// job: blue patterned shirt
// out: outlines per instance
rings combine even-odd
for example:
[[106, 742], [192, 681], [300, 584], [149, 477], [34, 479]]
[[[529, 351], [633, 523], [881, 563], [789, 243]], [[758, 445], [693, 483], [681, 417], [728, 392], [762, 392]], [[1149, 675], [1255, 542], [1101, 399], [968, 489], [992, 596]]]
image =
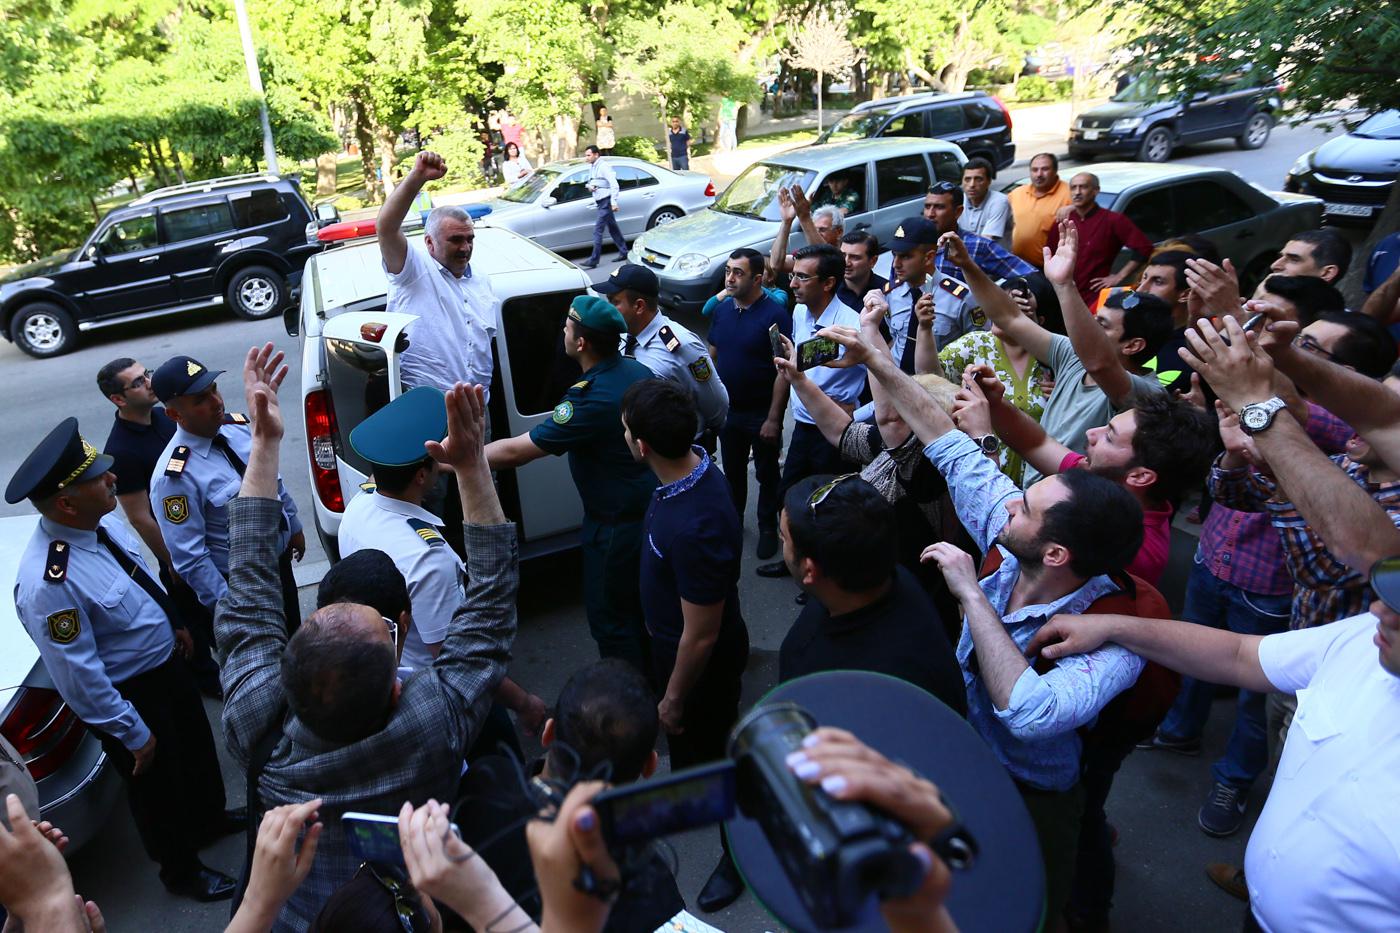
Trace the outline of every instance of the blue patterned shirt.
[[[994, 241], [980, 235], [958, 231], [973, 262], [994, 280], [1017, 276], [1025, 276], [1040, 272], [1035, 267], [1005, 249]], [[936, 266], [938, 273], [962, 280], [963, 272], [947, 258], [946, 252], [941, 251], [937, 254]]]

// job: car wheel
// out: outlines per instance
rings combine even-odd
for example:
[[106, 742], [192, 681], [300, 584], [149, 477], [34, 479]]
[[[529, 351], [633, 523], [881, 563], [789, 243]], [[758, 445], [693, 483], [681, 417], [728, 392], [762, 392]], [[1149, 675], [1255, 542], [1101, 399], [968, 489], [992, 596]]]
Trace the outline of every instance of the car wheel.
[[671, 206], [665, 206], [655, 211], [647, 221], [646, 229], [650, 230], [658, 226], [670, 223], [684, 216], [684, 212], [679, 208]]
[[1261, 148], [1269, 138], [1273, 122], [1270, 116], [1264, 113], [1255, 113], [1246, 124], [1244, 131], [1236, 140], [1238, 147], [1244, 150], [1253, 150]]
[[15, 344], [28, 355], [39, 358], [56, 356], [72, 350], [77, 338], [77, 328], [70, 313], [55, 303], [35, 302], [20, 308], [11, 321], [10, 334]]
[[263, 266], [250, 266], [236, 272], [230, 280], [226, 293], [226, 300], [233, 313], [239, 317], [250, 320], [259, 320], [274, 316], [281, 310], [286, 300], [286, 288], [283, 276], [274, 270]]
[[1138, 150], [1138, 160], [1146, 162], [1159, 163], [1167, 161], [1170, 156], [1173, 146], [1171, 134], [1166, 127], [1156, 127], [1149, 132], [1143, 140]]

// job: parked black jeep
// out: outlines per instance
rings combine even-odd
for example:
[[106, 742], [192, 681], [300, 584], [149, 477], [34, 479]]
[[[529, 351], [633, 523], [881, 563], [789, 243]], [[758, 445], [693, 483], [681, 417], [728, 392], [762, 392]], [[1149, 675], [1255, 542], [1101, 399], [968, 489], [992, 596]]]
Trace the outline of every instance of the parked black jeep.
[[19, 267], [0, 280], [0, 332], [32, 357], [51, 357], [75, 348], [79, 332], [144, 318], [226, 303], [235, 315], [252, 320], [280, 314], [299, 283], [305, 259], [321, 247], [307, 242], [307, 228], [315, 219], [294, 178], [259, 174], [215, 179], [156, 190], [109, 212], [79, 249]]

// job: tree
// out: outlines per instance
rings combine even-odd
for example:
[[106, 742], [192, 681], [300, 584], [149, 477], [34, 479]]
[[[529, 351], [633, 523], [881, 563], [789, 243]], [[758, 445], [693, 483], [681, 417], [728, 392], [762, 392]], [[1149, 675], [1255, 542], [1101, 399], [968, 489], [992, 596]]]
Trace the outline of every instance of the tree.
[[829, 8], [813, 9], [799, 21], [791, 21], [789, 31], [791, 47], [783, 56], [792, 67], [815, 71], [817, 76], [818, 133], [822, 128], [823, 75], [838, 75], [845, 72], [857, 57], [856, 49], [847, 36], [847, 24], [850, 19], [848, 11], [839, 7], [833, 10]]

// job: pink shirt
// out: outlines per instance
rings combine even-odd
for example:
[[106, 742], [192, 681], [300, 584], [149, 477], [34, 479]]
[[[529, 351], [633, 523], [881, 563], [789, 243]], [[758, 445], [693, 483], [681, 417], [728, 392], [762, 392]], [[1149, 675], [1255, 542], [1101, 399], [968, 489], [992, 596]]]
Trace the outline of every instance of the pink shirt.
[[[1143, 508], [1143, 539], [1141, 547], [1126, 569], [1130, 573], [1156, 586], [1165, 570], [1170, 555], [1172, 507], [1168, 505], [1161, 510]], [[1072, 452], [1065, 456], [1059, 467], [1059, 472], [1080, 467], [1087, 459], [1084, 455]]]

